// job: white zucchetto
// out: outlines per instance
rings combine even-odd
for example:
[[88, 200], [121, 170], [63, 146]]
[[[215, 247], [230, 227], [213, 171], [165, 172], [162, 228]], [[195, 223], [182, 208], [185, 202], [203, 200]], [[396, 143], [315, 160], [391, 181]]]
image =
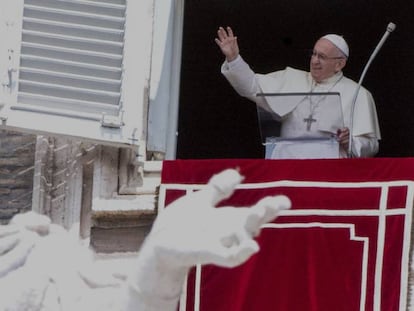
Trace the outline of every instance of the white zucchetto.
[[346, 57], [349, 57], [349, 49], [348, 45], [342, 36], [341, 36], [334, 34], [328, 34], [322, 37], [323, 38], [328, 40], [332, 43], [345, 54]]

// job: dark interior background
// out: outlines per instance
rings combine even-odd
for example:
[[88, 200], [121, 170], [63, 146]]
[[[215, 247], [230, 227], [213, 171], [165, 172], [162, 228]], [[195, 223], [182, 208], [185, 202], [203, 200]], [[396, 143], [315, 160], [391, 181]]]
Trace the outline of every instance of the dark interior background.
[[236, 158], [262, 158], [265, 152], [260, 140], [255, 104], [238, 96], [219, 71], [223, 57], [214, 40], [218, 26], [231, 26], [238, 37], [241, 54], [255, 71], [264, 73], [290, 66], [306, 70], [309, 66], [308, 50], [312, 48], [316, 39], [327, 33], [342, 34], [350, 46], [350, 58], [344, 71], [346, 76], [358, 81], [365, 65], [384, 33], [389, 22], [394, 22], [398, 27], [389, 37], [371, 65], [362, 84], [370, 90], [375, 98], [382, 136], [378, 157], [405, 157], [414, 155], [414, 78], [414, 1], [400, 0], [368, 0], [360, 1], [338, 0], [230, 0], [185, 0], [185, 11], [181, 80], [177, 159]]

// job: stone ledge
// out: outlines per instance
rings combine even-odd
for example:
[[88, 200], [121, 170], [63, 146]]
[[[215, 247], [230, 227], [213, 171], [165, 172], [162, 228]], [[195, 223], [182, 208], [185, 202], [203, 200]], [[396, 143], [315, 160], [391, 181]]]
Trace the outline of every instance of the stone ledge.
[[152, 224], [156, 216], [155, 211], [138, 211], [130, 210], [128, 211], [106, 211], [96, 212], [92, 214], [92, 226], [96, 226], [102, 228], [130, 227], [141, 226], [139, 225], [150, 223]]
[[91, 216], [90, 245], [95, 252], [100, 253], [133, 252], [138, 251], [151, 228], [156, 216], [156, 211], [155, 204], [156, 200], [154, 195], [150, 196], [142, 196], [131, 198], [117, 198], [109, 200], [94, 200], [93, 208]]

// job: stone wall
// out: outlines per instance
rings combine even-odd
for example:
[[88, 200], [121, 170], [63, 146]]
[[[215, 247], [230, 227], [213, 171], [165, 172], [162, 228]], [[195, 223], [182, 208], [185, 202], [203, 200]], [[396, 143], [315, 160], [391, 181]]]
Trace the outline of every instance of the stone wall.
[[133, 157], [120, 157], [123, 153], [116, 147], [97, 145], [63, 137], [38, 136], [12, 132], [0, 131], [0, 224], [7, 224], [14, 214], [32, 210], [49, 216], [53, 223], [61, 225], [68, 229], [79, 224], [79, 233], [82, 238], [90, 239], [90, 245], [96, 252], [103, 253], [137, 251], [148, 233], [156, 216], [156, 200], [162, 161], [140, 163]]
[[[86, 206], [90, 206], [92, 186], [92, 181], [86, 183], [86, 180], [92, 179], [92, 175], [86, 179], [84, 175], [90, 170], [84, 170], [85, 167], [93, 167], [96, 155], [95, 145], [83, 142], [79, 140], [62, 137], [47, 136], [39, 135], [37, 138], [35, 158], [35, 167], [33, 183], [33, 201], [32, 209], [37, 212], [49, 216], [53, 223], [61, 225], [69, 230], [76, 223], [82, 222], [81, 216], [82, 210]], [[85, 198], [84, 193], [89, 193], [88, 198]]]
[[30, 210], [32, 205], [34, 162], [36, 143], [36, 135], [24, 134], [15, 132], [0, 130], [0, 224], [6, 224], [14, 214]]

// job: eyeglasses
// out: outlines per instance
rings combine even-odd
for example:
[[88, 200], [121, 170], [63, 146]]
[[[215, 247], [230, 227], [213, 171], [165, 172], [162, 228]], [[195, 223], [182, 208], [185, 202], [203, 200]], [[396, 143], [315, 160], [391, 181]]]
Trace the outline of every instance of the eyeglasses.
[[319, 53], [315, 51], [310, 51], [310, 57], [315, 57], [319, 59], [317, 60], [323, 61], [339, 59], [343, 59], [346, 57], [340, 56], [334, 57], [330, 57], [324, 54]]

